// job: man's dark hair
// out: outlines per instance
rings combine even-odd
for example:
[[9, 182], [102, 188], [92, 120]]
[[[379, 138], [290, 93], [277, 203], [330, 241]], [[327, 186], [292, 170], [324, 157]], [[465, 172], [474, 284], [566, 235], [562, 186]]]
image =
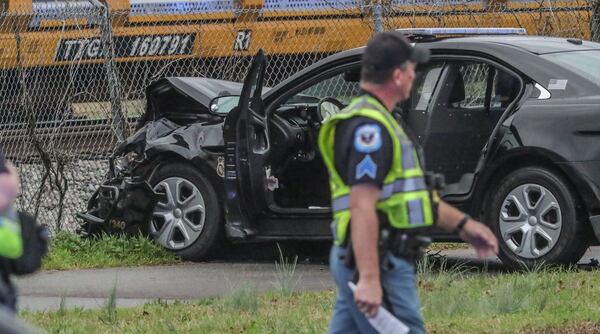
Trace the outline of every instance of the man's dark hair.
[[378, 84], [382, 84], [391, 79], [394, 70], [397, 68], [404, 69], [408, 61], [419, 63], [424, 63], [428, 61], [429, 57], [429, 51], [422, 49], [413, 47], [405, 36], [401, 33], [397, 31], [389, 31], [378, 33], [369, 40], [363, 54], [362, 59], [361, 80], [367, 82]]

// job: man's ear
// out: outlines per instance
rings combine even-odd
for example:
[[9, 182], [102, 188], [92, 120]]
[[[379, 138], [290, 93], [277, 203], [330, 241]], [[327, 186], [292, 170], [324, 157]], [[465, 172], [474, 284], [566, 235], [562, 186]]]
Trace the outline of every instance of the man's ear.
[[392, 77], [394, 82], [397, 86], [401, 86], [403, 83], [403, 79], [405, 74], [403, 70], [399, 68], [395, 68], [392, 74]]

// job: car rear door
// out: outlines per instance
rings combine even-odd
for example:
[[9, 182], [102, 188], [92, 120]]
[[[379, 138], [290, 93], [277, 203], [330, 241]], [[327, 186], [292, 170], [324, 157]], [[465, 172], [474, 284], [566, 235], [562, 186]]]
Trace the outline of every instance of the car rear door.
[[229, 237], [242, 238], [254, 233], [251, 226], [252, 220], [263, 210], [267, 207], [267, 190], [269, 178], [268, 162], [271, 145], [269, 135], [266, 112], [261, 99], [263, 80], [266, 64], [264, 52], [260, 50], [254, 58], [244, 82], [238, 105], [228, 115], [225, 121], [223, 133], [225, 146], [225, 178], [224, 182], [227, 208], [226, 213], [226, 231]]
[[[463, 196], [470, 192], [486, 146], [497, 123], [520, 91], [520, 84], [518, 78], [483, 58], [452, 56], [445, 59], [443, 69], [433, 93], [425, 95], [425, 88], [420, 96], [432, 96], [423, 105], [427, 105], [426, 117], [420, 117], [418, 106], [409, 110], [413, 115], [408, 117], [410, 125], [423, 131], [417, 133], [425, 151], [427, 170], [445, 175], [447, 186], [442, 193], [445, 196]], [[421, 126], [424, 120], [428, 123], [425, 127]], [[419, 91], [415, 91], [412, 96], [419, 95]], [[434, 71], [436, 62], [432, 62]]]

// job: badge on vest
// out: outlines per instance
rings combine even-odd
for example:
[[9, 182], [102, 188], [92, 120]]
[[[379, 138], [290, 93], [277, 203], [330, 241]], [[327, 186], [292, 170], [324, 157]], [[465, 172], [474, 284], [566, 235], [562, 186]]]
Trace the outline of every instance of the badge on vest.
[[376, 151], [380, 149], [382, 145], [381, 132], [381, 127], [376, 124], [367, 124], [359, 127], [355, 130], [354, 143], [355, 148], [358, 152], [365, 153], [371, 153]]

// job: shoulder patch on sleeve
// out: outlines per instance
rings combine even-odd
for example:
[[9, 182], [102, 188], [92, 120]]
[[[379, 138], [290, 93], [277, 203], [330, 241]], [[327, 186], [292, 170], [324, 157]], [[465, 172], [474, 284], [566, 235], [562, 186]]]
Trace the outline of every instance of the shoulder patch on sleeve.
[[354, 139], [354, 146], [357, 151], [363, 153], [371, 153], [376, 151], [380, 149], [382, 145], [381, 128], [378, 124], [371, 123], [369, 124], [361, 125], [355, 130]]

